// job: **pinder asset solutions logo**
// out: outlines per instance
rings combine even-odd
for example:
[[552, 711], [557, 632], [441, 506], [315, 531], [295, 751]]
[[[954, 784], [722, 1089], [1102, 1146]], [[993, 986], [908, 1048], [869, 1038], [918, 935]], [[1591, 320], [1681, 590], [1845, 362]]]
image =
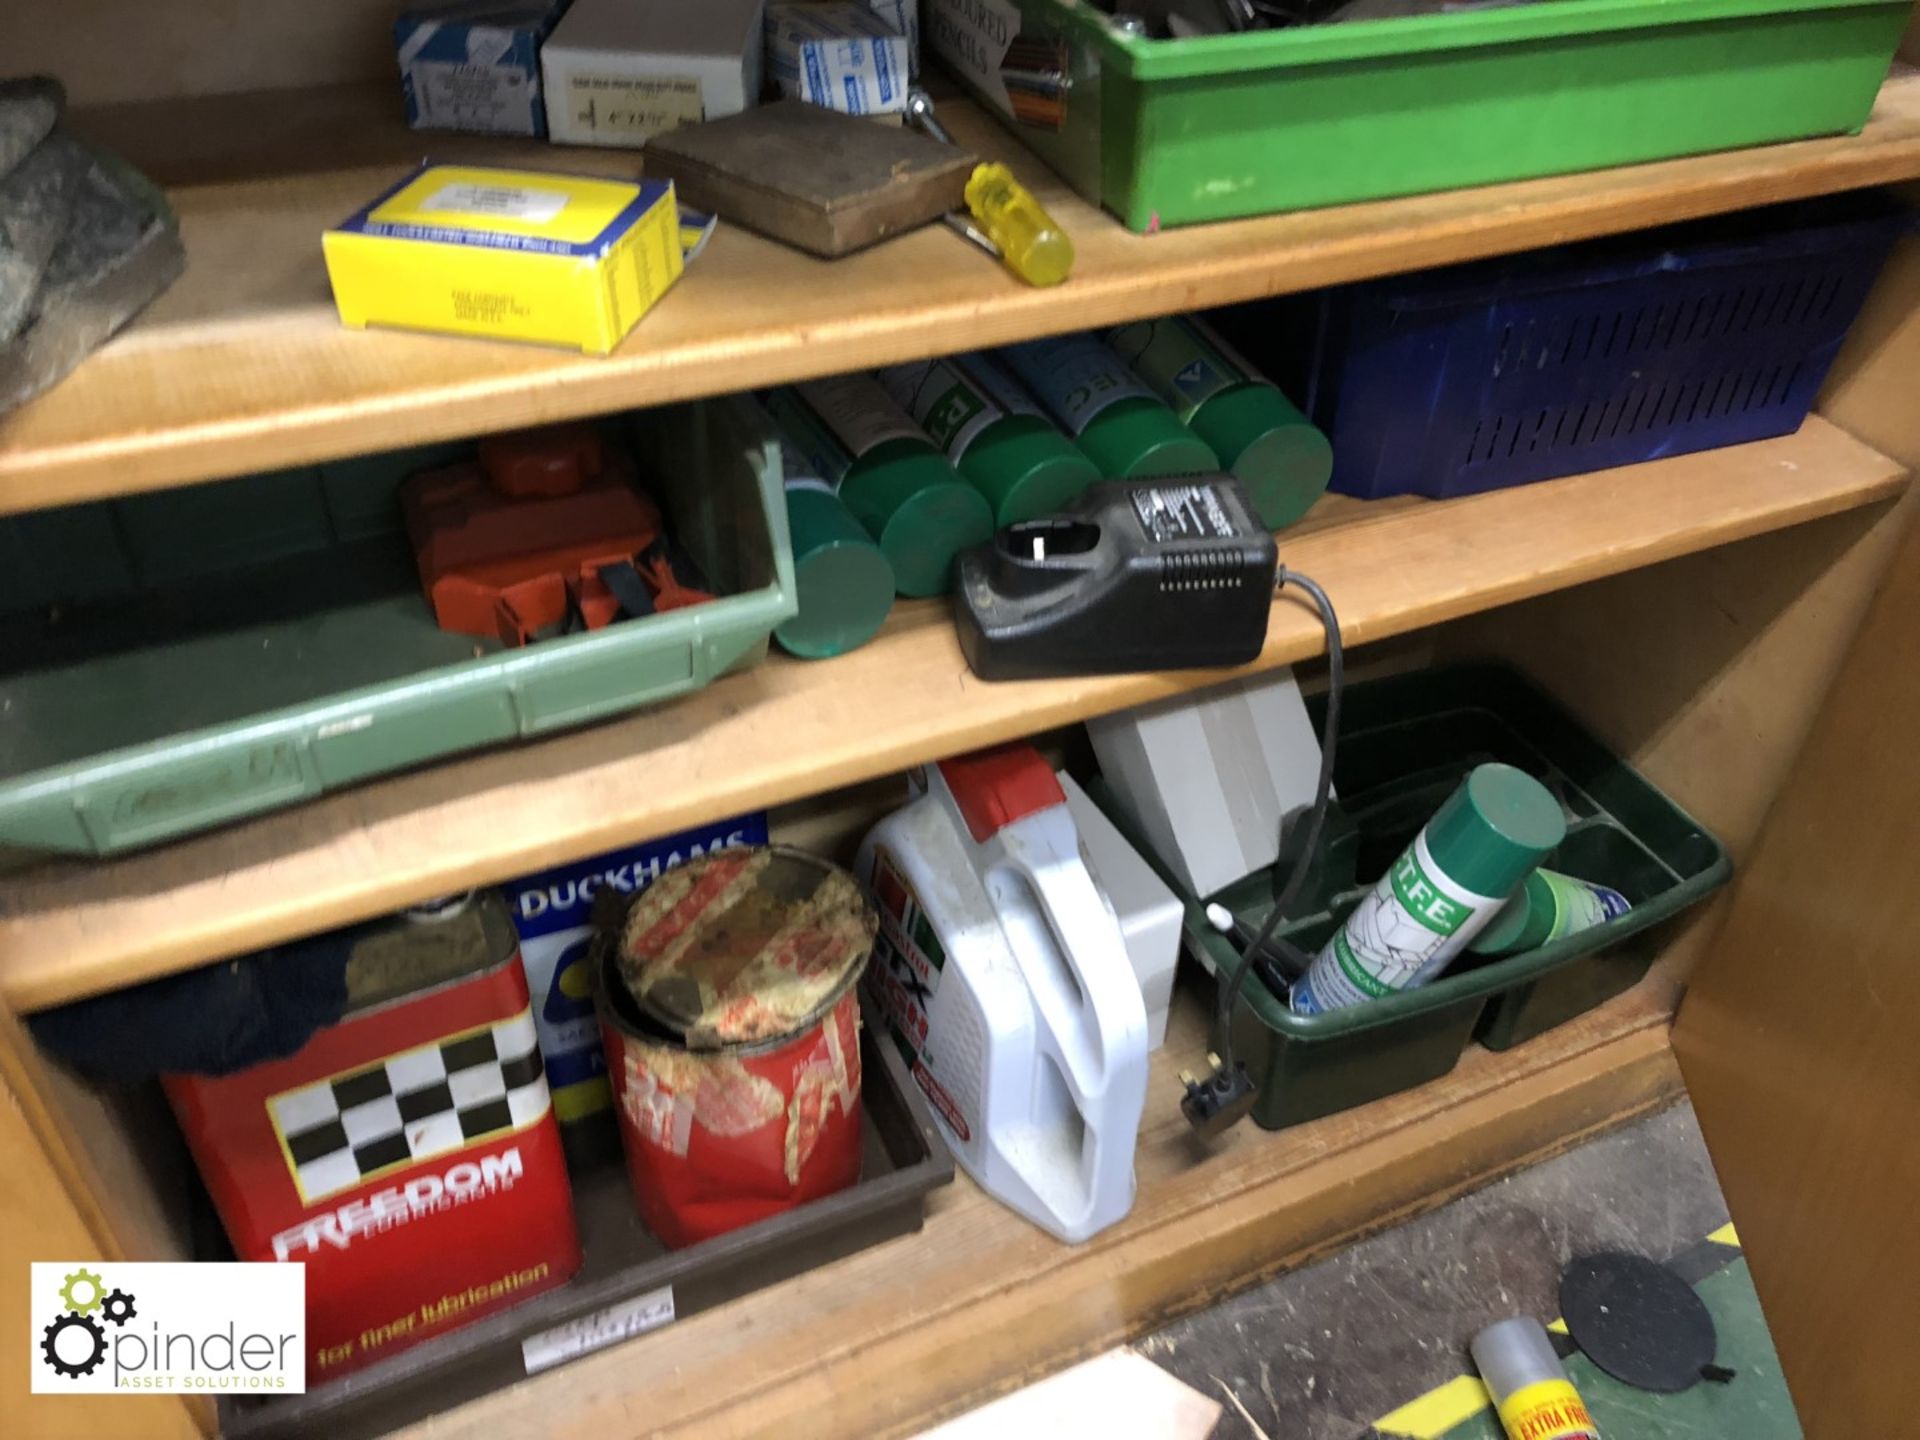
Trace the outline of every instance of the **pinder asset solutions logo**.
[[56, 1262], [31, 1265], [31, 1390], [37, 1395], [190, 1392], [292, 1394], [306, 1389], [305, 1267], [301, 1264]]

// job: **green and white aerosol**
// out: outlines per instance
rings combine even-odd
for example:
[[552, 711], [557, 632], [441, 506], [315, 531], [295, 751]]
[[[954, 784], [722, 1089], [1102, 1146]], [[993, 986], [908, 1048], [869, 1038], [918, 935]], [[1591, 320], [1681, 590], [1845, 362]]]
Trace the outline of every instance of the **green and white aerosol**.
[[809, 659], [834, 657], [867, 642], [877, 633], [890, 612], [896, 589], [895, 574], [885, 554], [820, 472], [806, 451], [821, 449], [821, 438], [805, 449], [768, 413], [765, 420], [776, 436], [781, 452], [789, 535], [793, 551], [797, 612], [774, 629], [775, 637], [790, 654]]
[[943, 450], [962, 476], [980, 490], [994, 508], [996, 523], [1001, 526], [1050, 515], [1102, 476], [1091, 460], [1048, 419], [1033, 398], [992, 355], [977, 353], [891, 366], [874, 372], [881, 384]]
[[1012, 345], [997, 353], [1107, 479], [1131, 479], [1217, 471], [1219, 458], [1156, 396], [1100, 338], [1090, 334], [1074, 334]]
[[991, 507], [977, 489], [961, 480], [938, 449], [870, 375], [832, 377], [769, 391], [762, 399], [778, 425], [875, 540], [893, 568], [899, 593], [915, 597], [947, 593], [954, 555], [991, 537], [994, 527]]
[[1188, 316], [1169, 316], [1118, 326], [1106, 335], [1107, 343], [1195, 434], [1215, 451], [1222, 465], [1245, 485], [1264, 524], [1274, 530], [1295, 522], [1325, 492], [1333, 468], [1330, 442], [1282, 393], [1200, 319]]
[[1601, 925], [1631, 910], [1631, 902], [1617, 890], [1542, 868], [1529, 874], [1518, 891], [1470, 943], [1469, 949], [1476, 954], [1503, 955], [1538, 948], [1566, 936]]
[[1486, 926], [1528, 874], [1565, 838], [1563, 809], [1543, 785], [1519, 769], [1499, 762], [1477, 765], [1346, 920], [1291, 991], [1291, 1007], [1296, 1013], [1315, 1014], [1368, 1002], [1432, 980]]

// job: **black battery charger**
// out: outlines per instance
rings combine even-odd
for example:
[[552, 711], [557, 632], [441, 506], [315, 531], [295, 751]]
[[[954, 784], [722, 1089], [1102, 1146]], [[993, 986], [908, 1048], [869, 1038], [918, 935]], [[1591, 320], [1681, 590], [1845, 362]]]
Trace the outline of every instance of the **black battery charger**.
[[1277, 547], [1238, 480], [1220, 473], [1094, 484], [1058, 515], [1004, 526], [989, 542], [961, 554], [957, 566], [956, 623], [963, 653], [976, 675], [991, 680], [1239, 665], [1255, 659], [1264, 643], [1277, 566]]

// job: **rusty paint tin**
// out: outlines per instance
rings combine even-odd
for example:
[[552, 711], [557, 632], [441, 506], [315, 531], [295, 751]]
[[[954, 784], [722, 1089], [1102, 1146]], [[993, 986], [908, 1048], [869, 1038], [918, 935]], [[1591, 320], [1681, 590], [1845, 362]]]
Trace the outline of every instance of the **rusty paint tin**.
[[861, 1139], [859, 1013], [854, 990], [878, 926], [871, 905], [847, 871], [793, 848], [740, 848], [703, 857], [666, 874], [600, 932], [596, 995], [630, 1178], [641, 1215], [662, 1242], [679, 1247], [747, 1225], [854, 1184], [859, 1177]]

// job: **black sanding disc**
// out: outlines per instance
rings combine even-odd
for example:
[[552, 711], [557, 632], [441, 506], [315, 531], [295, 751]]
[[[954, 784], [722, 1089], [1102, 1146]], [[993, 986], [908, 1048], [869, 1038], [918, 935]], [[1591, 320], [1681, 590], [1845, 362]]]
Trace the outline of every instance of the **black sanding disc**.
[[1560, 1288], [1561, 1311], [1572, 1339], [1601, 1370], [1621, 1382], [1647, 1391], [1669, 1393], [1685, 1390], [1701, 1379], [1701, 1367], [1714, 1361], [1717, 1334], [1708, 1309], [1690, 1285], [1670, 1269], [1644, 1257], [1618, 1252], [1606, 1252], [1575, 1258], [1563, 1273]]

